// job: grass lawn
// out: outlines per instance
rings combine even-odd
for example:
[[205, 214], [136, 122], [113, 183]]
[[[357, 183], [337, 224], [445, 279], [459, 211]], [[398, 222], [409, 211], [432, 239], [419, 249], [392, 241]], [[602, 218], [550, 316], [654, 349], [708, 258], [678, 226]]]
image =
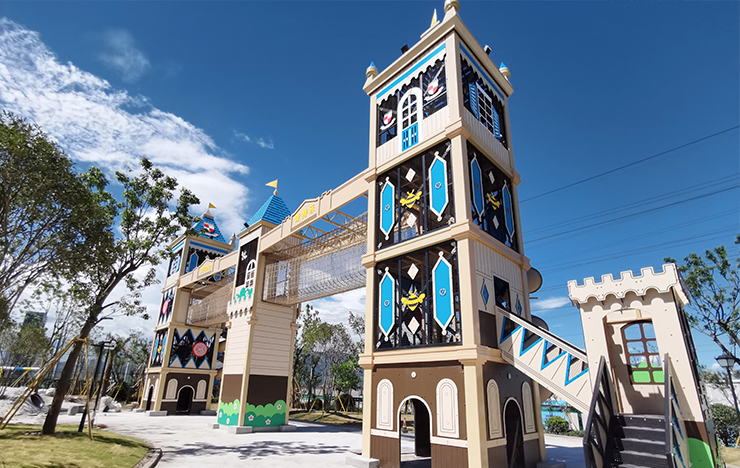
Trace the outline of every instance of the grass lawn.
[[362, 423], [362, 413], [359, 412], [355, 413], [350, 412], [346, 415], [341, 412], [322, 413], [321, 411], [313, 411], [309, 413], [303, 410], [295, 410], [290, 413], [291, 419], [340, 425], [356, 425], [361, 427]]
[[87, 430], [78, 434], [76, 425], [58, 425], [56, 436], [40, 436], [41, 426], [10, 424], [4, 430], [0, 428], [0, 467], [5, 468], [95, 468], [99, 467], [112, 468], [131, 468], [142, 459], [149, 449], [147, 443], [136, 439], [101, 430], [93, 430], [94, 441], [89, 441]]
[[726, 447], [722, 446], [721, 449], [722, 456], [725, 463], [735, 465], [740, 465], [740, 449], [730, 447]]

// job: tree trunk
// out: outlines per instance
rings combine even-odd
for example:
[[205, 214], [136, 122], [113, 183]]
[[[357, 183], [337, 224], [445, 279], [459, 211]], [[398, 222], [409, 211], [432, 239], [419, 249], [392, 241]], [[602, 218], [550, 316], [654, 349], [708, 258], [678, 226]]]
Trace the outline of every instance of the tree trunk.
[[[64, 399], [69, 389], [76, 362], [83, 348], [84, 343], [79, 341], [74, 344], [61, 373], [50, 408], [44, 423], [42, 430], [42, 435], [54, 435], [58, 419]], [[87, 321], [77, 337], [81, 340], [85, 340], [96, 323]]]
[[107, 390], [109, 383], [112, 370], [113, 362], [113, 351], [109, 351], [108, 362], [104, 371], [104, 372], [101, 384], [101, 397], [107, 395]]

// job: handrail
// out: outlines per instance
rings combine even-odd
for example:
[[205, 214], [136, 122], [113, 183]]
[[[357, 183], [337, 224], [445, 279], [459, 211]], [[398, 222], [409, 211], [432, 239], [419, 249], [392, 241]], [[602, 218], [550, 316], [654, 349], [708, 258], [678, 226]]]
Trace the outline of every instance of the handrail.
[[664, 356], [664, 363], [663, 367], [664, 377], [665, 410], [666, 456], [668, 463], [671, 468], [686, 468], [689, 455], [685, 424], [683, 414], [678, 399], [677, 387], [674, 382], [674, 371], [668, 352]]
[[615, 445], [614, 429], [616, 421], [616, 416], [613, 405], [614, 401], [614, 390], [610, 382], [605, 359], [602, 355], [599, 361], [593, 396], [589, 410], [586, 424], [584, 428], [584, 434], [583, 443], [585, 459], [587, 468], [602, 468], [611, 466], [614, 461]]
[[505, 317], [539, 335], [544, 337], [549, 343], [554, 344], [563, 349], [569, 352], [579, 359], [588, 363], [586, 351], [581, 349], [557, 336], [548, 330], [544, 329], [524, 318], [500, 308], [496, 310]]

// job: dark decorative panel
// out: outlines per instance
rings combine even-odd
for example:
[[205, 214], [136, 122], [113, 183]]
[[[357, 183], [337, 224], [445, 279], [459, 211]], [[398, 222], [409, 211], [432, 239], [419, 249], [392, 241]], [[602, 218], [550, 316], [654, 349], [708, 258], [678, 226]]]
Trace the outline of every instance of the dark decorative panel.
[[237, 271], [236, 284], [238, 286], [244, 285], [247, 267], [250, 261], [255, 259], [257, 254], [257, 246], [258, 240], [256, 239], [240, 247]]
[[516, 215], [514, 206], [513, 187], [510, 178], [501, 170], [485, 155], [468, 142], [467, 147], [470, 177], [472, 219], [480, 228], [499, 241], [518, 252], [518, 246], [516, 232]]
[[185, 273], [188, 273], [192, 271], [200, 265], [207, 259], [213, 259], [222, 256], [222, 255], [218, 253], [195, 248], [191, 246], [188, 250], [187, 257], [183, 260], [186, 262]]
[[413, 238], [449, 225], [454, 222], [453, 182], [452, 178], [451, 145], [449, 141], [445, 141], [422, 154], [408, 160], [377, 178], [378, 203], [376, 208], [377, 220], [376, 242], [379, 249]]
[[165, 292], [163, 295], [162, 301], [160, 309], [160, 313], [158, 318], [157, 325], [165, 324], [169, 322], [173, 309], [175, 290], [177, 288], [172, 288]]
[[[419, 123], [414, 120], [416, 113], [414, 109], [402, 109], [399, 117], [399, 99], [404, 98], [411, 89], [418, 88], [422, 97], [423, 103], [414, 102], [410, 104], [422, 106], [422, 115], [424, 120], [446, 106], [447, 106], [447, 95], [445, 65], [445, 59], [439, 59], [427, 67], [408, 83], [389, 95], [377, 105], [377, 146], [380, 146], [395, 138], [399, 133], [399, 118], [403, 127], [406, 128]], [[409, 147], [414, 145], [409, 143]]]
[[475, 116], [504, 146], [508, 148], [507, 138], [504, 121], [504, 103], [499, 90], [492, 88], [487, 80], [483, 78], [464, 56], [461, 56], [463, 101], [465, 108]]
[[215, 347], [216, 337], [215, 333], [211, 332], [209, 337], [203, 330], [195, 338], [192, 332], [189, 328], [181, 336], [178, 329], [175, 329], [172, 344], [168, 365], [171, 367], [181, 367], [200, 368], [205, 362], [205, 368], [212, 369], [212, 358]]
[[171, 258], [168, 270], [168, 276], [179, 273], [182, 257], [183, 252], [181, 248], [175, 255]]
[[168, 330], [160, 330], [155, 336], [153, 349], [151, 363], [151, 367], [161, 367], [164, 357], [165, 349], [167, 338], [167, 334]]
[[454, 240], [417, 251], [376, 265], [375, 326], [375, 348], [378, 350], [433, 345], [461, 344], [460, 308], [456, 248]]

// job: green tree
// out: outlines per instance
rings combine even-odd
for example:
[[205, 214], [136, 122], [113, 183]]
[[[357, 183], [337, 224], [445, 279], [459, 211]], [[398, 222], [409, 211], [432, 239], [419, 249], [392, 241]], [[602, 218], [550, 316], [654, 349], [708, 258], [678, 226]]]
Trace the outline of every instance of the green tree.
[[94, 246], [110, 235], [110, 224], [104, 208], [98, 203], [90, 187], [88, 174], [76, 174], [71, 161], [40, 128], [8, 113], [1, 113], [0, 118], [0, 326], [9, 324], [8, 317], [24, 291], [45, 276], [72, 276], [90, 263], [94, 255]]
[[[731, 261], [727, 250], [723, 245], [712, 250], [707, 250], [703, 257], [694, 253], [687, 256], [678, 268], [682, 275], [691, 298], [691, 304], [688, 309], [688, 320], [692, 327], [711, 338], [724, 352], [735, 357], [735, 361], [740, 363], [736, 351], [740, 346], [740, 305], [738, 301], [740, 293], [740, 256]], [[664, 258], [666, 262], [678, 263], [672, 258]], [[740, 235], [738, 235], [734, 244], [740, 245]]]
[[335, 364], [333, 370], [335, 385], [336, 388], [339, 393], [344, 393], [349, 392], [358, 388], [362, 382], [361, 369], [359, 365], [357, 356], [351, 356], [346, 360]]
[[726, 405], [718, 404], [714, 404], [710, 406], [712, 417], [715, 427], [716, 435], [725, 446], [733, 446], [740, 430], [740, 422], [737, 418], [737, 413], [734, 408]]
[[[116, 172], [116, 180], [122, 187], [121, 201], [117, 201], [106, 189], [107, 181], [100, 170], [92, 170], [87, 176], [99, 204], [108, 213], [111, 230], [115, 221], [121, 233], [110, 241], [98, 243], [92, 253], [94, 260], [81, 272], [75, 276], [71, 290], [84, 306], [84, 322], [76, 336], [80, 339], [85, 339], [99, 322], [116, 314], [134, 315], [138, 314], [146, 317], [146, 309], [140, 302], [141, 289], [156, 283], [156, 265], [171, 255], [163, 248], [170, 239], [183, 228], [188, 235], [197, 218], [190, 215], [187, 209], [200, 201], [188, 190], [181, 187], [179, 196], [175, 201], [178, 184], [174, 178], [167, 176], [146, 159], [142, 159], [140, 174], [133, 176], [129, 173]], [[58, 382], [54, 397], [42, 429], [42, 434], [54, 434], [63, 399], [69, 388], [76, 360], [84, 345], [78, 341], [71, 350]], [[126, 288], [126, 293], [117, 301], [109, 301], [109, 297], [122, 282]], [[174, 204], [174, 210], [170, 211], [170, 204]], [[134, 275], [144, 269], [144, 274]]]

